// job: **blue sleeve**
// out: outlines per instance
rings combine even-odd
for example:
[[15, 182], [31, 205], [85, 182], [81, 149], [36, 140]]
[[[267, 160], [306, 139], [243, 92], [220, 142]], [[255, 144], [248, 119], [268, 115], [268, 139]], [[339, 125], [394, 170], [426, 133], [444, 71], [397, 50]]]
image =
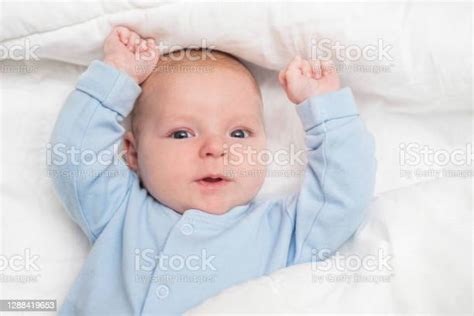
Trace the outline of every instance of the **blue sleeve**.
[[369, 204], [373, 195], [376, 167], [373, 137], [367, 130], [359, 117], [354, 99], [349, 87], [334, 92], [310, 98], [297, 106], [296, 110], [302, 122], [305, 133], [305, 144], [307, 148], [308, 165], [305, 170], [301, 191], [286, 198], [285, 206], [294, 227], [291, 239], [288, 265], [324, 259], [338, 249], [357, 229], [363, 219], [364, 211]]
[[120, 157], [120, 146], [124, 131], [120, 123], [129, 113], [132, 109], [135, 101], [141, 91], [141, 87], [126, 74], [98, 60], [92, 62], [88, 68], [80, 77], [75, 89], [68, 97], [57, 119], [51, 138], [49, 146], [50, 157], [48, 163], [48, 171], [52, 179], [56, 191], [69, 214], [85, 233], [91, 242], [95, 241], [105, 226], [122, 204], [132, 183], [136, 179], [125, 163]]

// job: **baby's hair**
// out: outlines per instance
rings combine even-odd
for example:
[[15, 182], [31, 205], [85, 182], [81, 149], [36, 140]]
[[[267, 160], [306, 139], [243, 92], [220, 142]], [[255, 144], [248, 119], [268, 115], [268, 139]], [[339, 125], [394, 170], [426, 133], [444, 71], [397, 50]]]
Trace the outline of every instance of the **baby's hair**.
[[250, 69], [237, 57], [225, 52], [217, 50], [211, 50], [203, 48], [187, 48], [167, 53], [161, 56], [150, 76], [146, 79], [142, 85], [142, 93], [137, 100], [130, 115], [131, 129], [136, 139], [139, 131], [138, 125], [139, 117], [142, 111], [142, 106], [147, 96], [145, 92], [153, 88], [156, 83], [156, 78], [159, 74], [168, 73], [193, 72], [202, 72], [204, 73], [212, 71], [214, 67], [218, 66], [240, 72], [251, 80], [253, 86], [258, 94], [260, 102], [260, 109], [263, 118], [263, 105], [261, 92], [258, 84]]

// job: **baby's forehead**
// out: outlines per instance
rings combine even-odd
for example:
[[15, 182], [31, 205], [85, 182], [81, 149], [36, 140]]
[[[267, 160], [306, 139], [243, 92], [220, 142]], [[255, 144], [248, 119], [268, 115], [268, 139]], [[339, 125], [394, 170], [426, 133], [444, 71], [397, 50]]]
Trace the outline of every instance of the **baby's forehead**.
[[254, 117], [260, 118], [262, 111], [262, 104], [260, 96], [257, 92], [246, 89], [246, 92], [233, 86], [236, 82], [213, 82], [214, 79], [208, 80], [211, 82], [203, 83], [203, 80], [198, 80], [188, 77], [179, 83], [171, 81], [162, 84], [159, 89], [150, 92], [147, 102], [143, 104], [143, 108], [152, 118], [157, 116], [169, 118], [184, 117], [200, 117], [204, 119], [209, 115], [213, 116], [219, 114], [219, 118], [233, 118], [237, 116], [248, 118]]
[[[182, 59], [166, 56], [159, 61], [155, 70], [142, 86], [142, 93], [135, 107], [134, 112], [144, 114], [143, 118], [149, 117], [153, 113], [166, 115], [175, 113], [188, 112], [186, 106], [199, 107], [199, 114], [207, 114], [224, 110], [231, 116], [246, 114], [255, 114], [263, 121], [262, 97], [257, 82], [248, 68], [235, 58], [222, 52], [214, 52], [211, 56], [202, 57], [200, 52], [194, 52]], [[215, 104], [227, 105], [219, 109], [212, 106]]]

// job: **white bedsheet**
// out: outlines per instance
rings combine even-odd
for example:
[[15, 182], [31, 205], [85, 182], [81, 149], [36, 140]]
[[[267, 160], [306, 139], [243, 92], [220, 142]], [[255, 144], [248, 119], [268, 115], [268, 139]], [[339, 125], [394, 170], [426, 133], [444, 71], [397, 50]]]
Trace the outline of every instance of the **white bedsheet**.
[[[348, 67], [363, 66], [386, 70], [381, 73], [341, 70], [342, 83], [352, 88], [364, 120], [376, 138], [378, 169], [375, 199], [365, 223], [340, 253], [366, 255], [385, 249], [392, 257], [393, 275], [388, 282], [375, 283], [313, 282], [312, 265], [295, 266], [225, 291], [189, 313], [215, 312], [355, 312], [472, 312], [472, 169], [472, 98], [472, 7], [470, 3], [359, 3], [325, 2], [298, 4], [176, 3], [129, 1], [65, 3], [3, 2], [0, 34], [1, 60], [1, 178], [0, 255], [10, 258], [15, 254], [38, 255], [39, 271], [14, 271], [4, 268], [0, 286], [0, 298], [22, 298], [57, 299], [60, 305], [89, 250], [86, 239], [65, 214], [52, 189], [46, 170], [46, 145], [57, 114], [79, 75], [92, 60], [101, 57], [102, 41], [114, 24], [128, 25], [145, 36], [152, 36], [168, 45], [198, 45], [203, 41], [247, 60], [262, 86], [270, 149], [287, 148], [291, 143], [303, 149], [302, 130], [294, 109], [278, 86], [274, 70], [280, 69], [297, 53], [309, 57], [312, 39], [338, 41], [347, 47], [375, 45], [382, 39], [382, 46], [390, 45], [393, 59], [345, 61]], [[445, 164], [440, 153], [438, 164], [424, 161], [412, 165], [413, 155], [403, 157], [403, 147], [410, 144], [456, 155]], [[259, 199], [298, 190], [300, 177], [268, 177]], [[40, 60], [12, 61], [19, 55], [7, 55], [13, 48], [29, 46]], [[15, 276], [30, 276], [29, 281], [21, 282], [10, 280]], [[434, 173], [449, 170], [457, 174]]]

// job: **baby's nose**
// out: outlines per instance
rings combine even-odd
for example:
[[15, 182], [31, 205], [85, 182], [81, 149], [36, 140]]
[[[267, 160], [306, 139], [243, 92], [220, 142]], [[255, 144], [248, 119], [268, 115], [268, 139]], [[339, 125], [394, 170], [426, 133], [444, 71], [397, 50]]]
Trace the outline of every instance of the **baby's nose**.
[[218, 136], [209, 136], [203, 144], [200, 150], [200, 156], [203, 158], [211, 156], [216, 158], [224, 156], [226, 152], [226, 147], [222, 138]]

